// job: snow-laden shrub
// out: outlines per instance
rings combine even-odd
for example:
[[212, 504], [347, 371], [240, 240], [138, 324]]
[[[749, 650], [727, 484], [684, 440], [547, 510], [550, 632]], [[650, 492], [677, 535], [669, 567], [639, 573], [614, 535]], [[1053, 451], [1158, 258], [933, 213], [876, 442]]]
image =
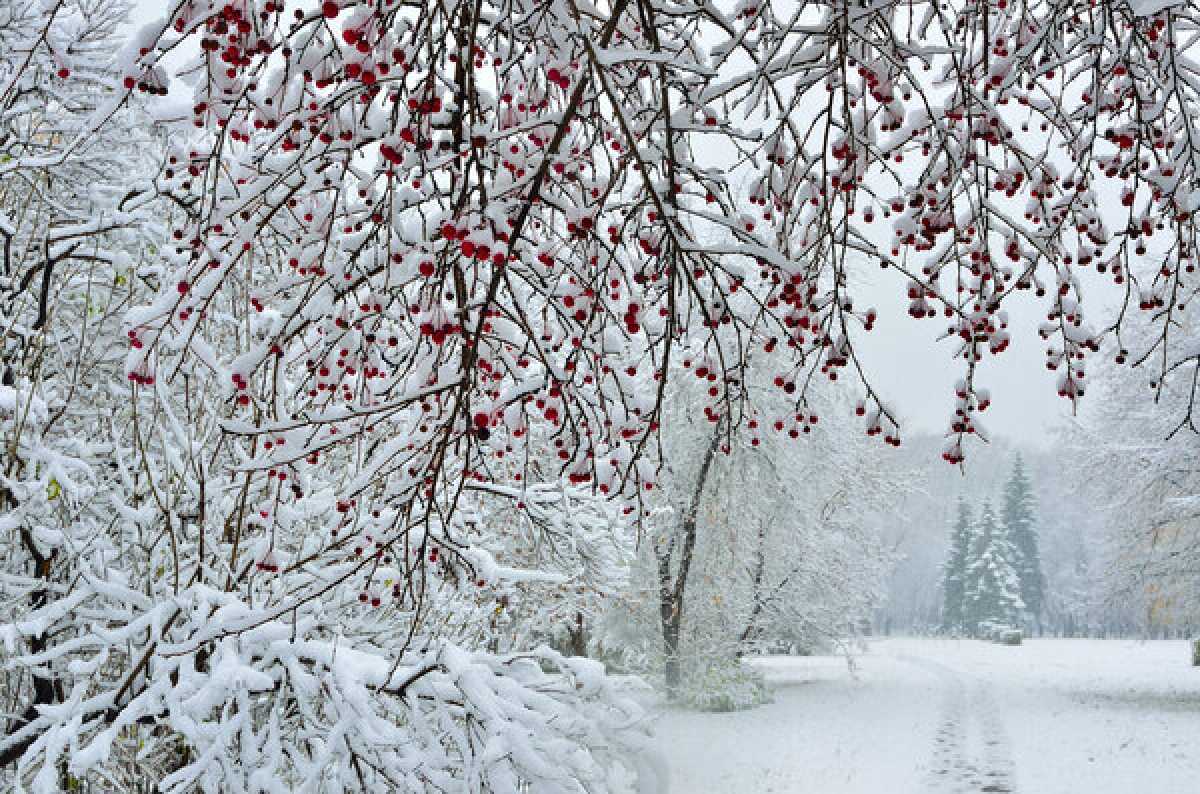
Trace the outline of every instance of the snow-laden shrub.
[[697, 661], [685, 674], [679, 700], [684, 705], [702, 711], [725, 712], [749, 709], [771, 701], [770, 692], [763, 674], [740, 658], [711, 658]]
[[1021, 629], [1011, 628], [1000, 632], [996, 640], [999, 644], [1014, 646], [1022, 644], [1023, 638], [1023, 633]]

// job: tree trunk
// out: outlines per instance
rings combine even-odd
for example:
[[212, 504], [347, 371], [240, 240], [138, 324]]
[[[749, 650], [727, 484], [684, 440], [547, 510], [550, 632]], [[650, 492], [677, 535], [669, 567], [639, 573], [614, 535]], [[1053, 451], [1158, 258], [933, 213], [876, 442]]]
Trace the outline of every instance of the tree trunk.
[[[694, 552], [696, 538], [697, 518], [704, 491], [719, 444], [724, 422], [718, 422], [714, 428], [712, 438], [701, 463], [691, 501], [678, 530], [668, 540], [664, 551], [656, 551], [658, 563], [660, 606], [660, 619], [663, 638], [665, 683], [669, 699], [675, 700], [678, 696], [681, 679], [679, 649], [686, 585]], [[681, 541], [677, 569], [672, 577], [671, 566], [675, 553], [677, 539]]]
[[755, 562], [752, 574], [752, 608], [745, 625], [744, 629], [739, 638], [738, 656], [742, 656], [742, 648], [754, 635], [756, 622], [763, 608], [763, 601], [762, 588], [765, 565], [765, 521], [760, 521], [757, 533], [757, 541]]
[[575, 625], [568, 629], [568, 650], [570, 655], [581, 657], [587, 655], [587, 639], [583, 616], [581, 612], [577, 612], [575, 616]]
[[665, 682], [669, 699], [674, 700], [678, 698], [681, 681], [679, 650], [679, 621], [675, 620], [663, 625], [663, 632], [665, 660], [664, 672]]

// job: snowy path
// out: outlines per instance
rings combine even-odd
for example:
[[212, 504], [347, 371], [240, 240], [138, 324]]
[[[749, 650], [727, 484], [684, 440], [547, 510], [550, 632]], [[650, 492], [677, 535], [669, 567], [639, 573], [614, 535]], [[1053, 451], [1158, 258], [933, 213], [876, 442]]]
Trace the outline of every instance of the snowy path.
[[929, 791], [950, 794], [967, 794], [971, 792], [1011, 794], [1014, 790], [1011, 748], [990, 686], [982, 681], [967, 681], [963, 675], [942, 664], [923, 658], [900, 654], [898, 658], [928, 671], [941, 681], [943, 690], [939, 726], [934, 742], [930, 772], [925, 789]]
[[840, 657], [758, 659], [776, 689], [773, 704], [736, 714], [699, 714], [669, 710], [659, 720], [659, 743], [671, 764], [672, 794], [1087, 794], [1195, 794], [1200, 776], [1200, 670], [1190, 667], [1184, 642], [1034, 640], [1014, 649], [979, 641], [908, 640], [876, 641], [851, 675]]

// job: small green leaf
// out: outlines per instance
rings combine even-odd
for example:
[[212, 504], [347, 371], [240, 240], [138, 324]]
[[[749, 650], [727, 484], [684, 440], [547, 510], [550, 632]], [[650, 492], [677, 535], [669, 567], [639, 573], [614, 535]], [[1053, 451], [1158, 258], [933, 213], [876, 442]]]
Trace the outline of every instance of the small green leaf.
[[51, 478], [47, 486], [47, 500], [53, 500], [57, 498], [61, 495], [61, 487], [57, 480], [53, 478]]

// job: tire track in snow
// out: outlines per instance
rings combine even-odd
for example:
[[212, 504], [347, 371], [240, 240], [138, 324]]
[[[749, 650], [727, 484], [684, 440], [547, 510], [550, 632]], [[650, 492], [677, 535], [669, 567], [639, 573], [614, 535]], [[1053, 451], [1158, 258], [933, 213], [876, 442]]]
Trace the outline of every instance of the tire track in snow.
[[[1016, 794], [1010, 744], [991, 691], [983, 682], [975, 680], [968, 683], [961, 674], [935, 661], [918, 657], [896, 657], [932, 674], [943, 683], [943, 692], [938, 729], [935, 735], [928, 790], [940, 794]], [[970, 747], [973, 727], [977, 746]]]

